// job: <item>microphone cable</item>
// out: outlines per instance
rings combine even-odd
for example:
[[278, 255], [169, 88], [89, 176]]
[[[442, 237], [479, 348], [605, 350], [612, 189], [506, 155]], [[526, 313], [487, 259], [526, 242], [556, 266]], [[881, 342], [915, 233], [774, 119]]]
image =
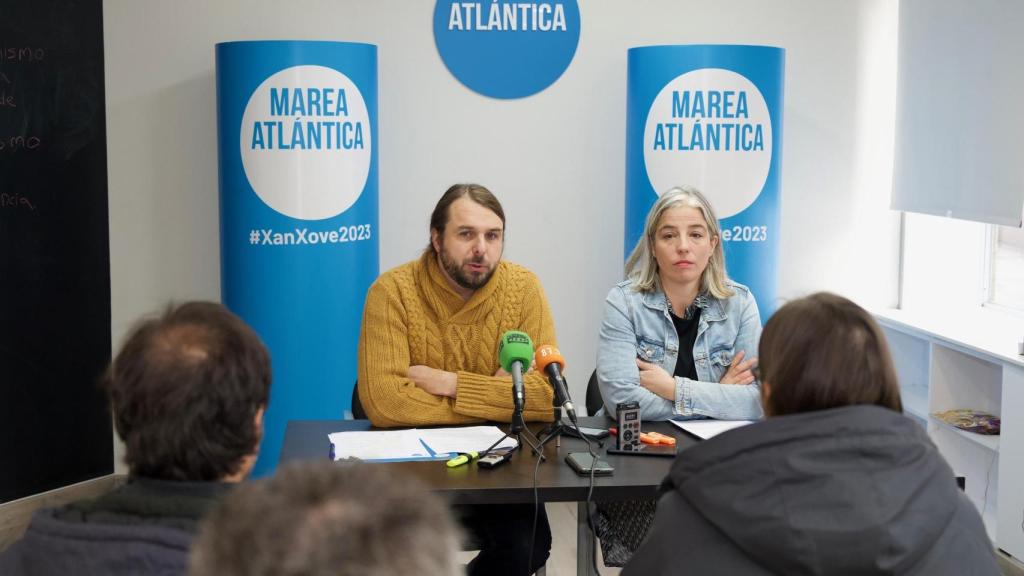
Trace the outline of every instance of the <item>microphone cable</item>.
[[587, 524], [593, 538], [593, 547], [591, 557], [592, 565], [595, 575], [600, 573], [597, 560], [597, 536], [591, 513], [592, 498], [595, 482], [595, 473], [597, 465], [598, 456], [590, 439], [581, 431], [577, 421], [572, 421], [577, 432], [587, 445], [588, 451], [592, 458], [592, 464], [589, 479], [589, 485], [586, 502], [585, 503]]
[[[576, 418], [570, 418], [572, 424], [579, 437], [586, 443], [588, 452], [592, 459], [587, 496], [585, 504], [587, 525], [594, 539], [594, 546], [591, 557], [594, 573], [600, 574], [597, 559], [597, 538], [596, 531], [591, 514], [592, 497], [595, 484], [595, 474], [598, 456], [591, 440], [582, 432]], [[535, 465], [533, 476], [534, 510], [530, 544], [530, 551], [527, 569], [531, 571], [536, 542], [536, 532], [539, 513], [539, 501], [538, 478], [540, 464], [543, 460], [543, 454], [540, 454]]]
[[[534, 510], [530, 544], [530, 551], [527, 569], [531, 575], [533, 568], [532, 563], [534, 555], [536, 542], [536, 534], [539, 512], [539, 507], [540, 503], [539, 498], [538, 481], [539, 467], [543, 459], [538, 455], [535, 466], [533, 477]], [[549, 533], [550, 531], [550, 522], [549, 524]]]

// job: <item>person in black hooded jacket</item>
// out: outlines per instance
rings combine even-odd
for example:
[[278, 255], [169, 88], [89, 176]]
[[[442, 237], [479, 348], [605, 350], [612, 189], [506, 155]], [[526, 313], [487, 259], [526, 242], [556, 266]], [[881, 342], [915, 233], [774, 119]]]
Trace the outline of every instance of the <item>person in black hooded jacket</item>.
[[680, 453], [662, 487], [662, 496], [648, 537], [623, 571], [623, 576], [668, 574], [735, 575], [999, 575], [993, 548], [977, 511], [957, 487], [952, 471], [920, 426], [902, 414], [897, 377], [881, 331], [868, 313], [848, 299], [821, 292], [783, 306], [766, 324], [759, 348], [760, 374], [765, 421], [729, 431]]

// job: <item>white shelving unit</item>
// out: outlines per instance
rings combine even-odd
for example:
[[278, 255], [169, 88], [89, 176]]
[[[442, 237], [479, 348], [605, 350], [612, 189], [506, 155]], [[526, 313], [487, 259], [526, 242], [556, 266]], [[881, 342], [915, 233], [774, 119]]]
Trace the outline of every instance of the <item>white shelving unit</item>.
[[[899, 374], [904, 411], [923, 425], [956, 474], [966, 478], [966, 494], [980, 511], [989, 535], [999, 549], [1019, 559], [1024, 559], [1024, 357], [1017, 354], [1016, 344], [1024, 333], [1024, 323], [982, 310], [956, 315], [917, 314], [901, 310], [888, 309], [874, 312], [884, 330]], [[1001, 435], [991, 436], [962, 431], [933, 417], [933, 413], [960, 408], [980, 410], [1001, 416]]]

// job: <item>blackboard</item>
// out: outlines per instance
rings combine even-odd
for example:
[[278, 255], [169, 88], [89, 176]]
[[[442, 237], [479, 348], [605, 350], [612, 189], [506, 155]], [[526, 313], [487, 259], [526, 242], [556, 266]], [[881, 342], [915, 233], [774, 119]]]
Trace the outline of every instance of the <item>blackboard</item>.
[[111, 417], [97, 383], [111, 355], [110, 290], [102, 16], [102, 0], [0, 0], [0, 503], [113, 472]]

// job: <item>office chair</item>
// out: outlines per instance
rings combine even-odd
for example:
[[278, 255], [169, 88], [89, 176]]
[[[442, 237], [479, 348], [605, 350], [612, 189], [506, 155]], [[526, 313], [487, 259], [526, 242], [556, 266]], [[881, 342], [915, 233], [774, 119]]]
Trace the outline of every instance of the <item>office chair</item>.
[[592, 373], [589, 380], [586, 392], [585, 405], [587, 410], [588, 416], [594, 416], [604, 405], [603, 398], [597, 381], [596, 368]]
[[358, 394], [358, 380], [354, 384], [352, 391], [351, 406], [352, 419], [363, 420], [367, 419], [367, 416], [361, 404]]

